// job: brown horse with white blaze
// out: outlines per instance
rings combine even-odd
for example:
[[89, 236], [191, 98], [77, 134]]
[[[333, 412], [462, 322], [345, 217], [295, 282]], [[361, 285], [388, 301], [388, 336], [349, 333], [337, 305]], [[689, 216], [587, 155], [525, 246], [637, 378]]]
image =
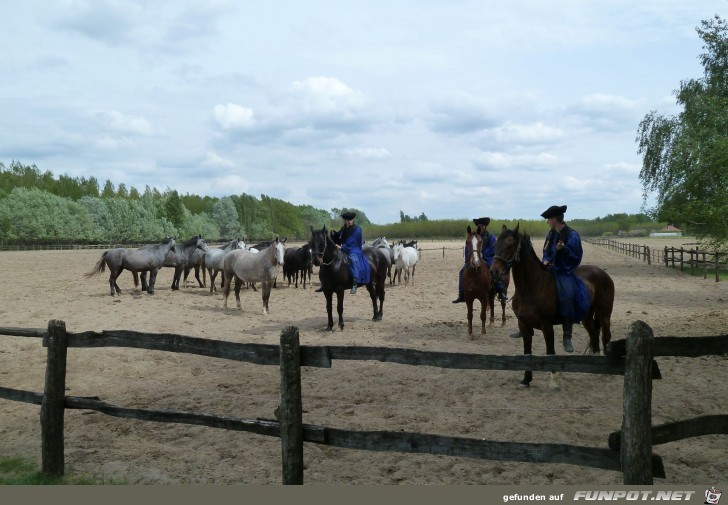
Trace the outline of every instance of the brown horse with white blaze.
[[482, 256], [482, 238], [480, 234], [474, 231], [468, 226], [467, 244], [469, 245], [469, 254], [466, 261], [467, 267], [463, 272], [462, 279], [463, 294], [467, 308], [468, 334], [473, 339], [473, 307], [476, 299], [480, 302], [481, 308], [480, 314], [481, 326], [481, 335], [486, 335], [487, 308], [490, 308], [492, 326], [494, 318], [494, 293], [487, 264]]

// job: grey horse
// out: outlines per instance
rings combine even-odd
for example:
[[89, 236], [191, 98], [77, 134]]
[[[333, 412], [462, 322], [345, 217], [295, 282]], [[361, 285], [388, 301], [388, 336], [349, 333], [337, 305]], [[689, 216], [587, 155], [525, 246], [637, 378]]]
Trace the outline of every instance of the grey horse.
[[161, 243], [142, 246], [138, 249], [115, 248], [105, 251], [93, 269], [84, 276], [88, 278], [93, 277], [104, 271], [108, 265], [110, 275], [109, 280], [111, 297], [122, 292], [116, 281], [124, 269], [130, 270], [134, 275], [135, 286], [139, 284], [137, 276], [139, 272], [145, 273], [150, 271], [149, 286], [146, 285], [146, 277], [142, 275], [142, 290], [153, 294], [158, 270], [161, 268], [168, 253], [175, 250], [175, 238], [165, 238]]

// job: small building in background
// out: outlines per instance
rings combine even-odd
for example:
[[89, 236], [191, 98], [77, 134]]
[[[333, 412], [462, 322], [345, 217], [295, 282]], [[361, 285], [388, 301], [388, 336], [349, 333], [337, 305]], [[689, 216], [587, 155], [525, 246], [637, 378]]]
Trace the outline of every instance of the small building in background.
[[669, 237], [682, 237], [682, 231], [673, 225], [671, 224], [657, 232], [650, 233], [650, 238]]

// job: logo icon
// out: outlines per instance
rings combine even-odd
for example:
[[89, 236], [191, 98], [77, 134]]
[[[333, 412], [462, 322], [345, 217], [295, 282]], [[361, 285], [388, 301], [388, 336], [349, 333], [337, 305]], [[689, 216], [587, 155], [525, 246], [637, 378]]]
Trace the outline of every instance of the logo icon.
[[705, 504], [712, 505], [718, 505], [720, 499], [723, 491], [716, 489], [714, 486], [709, 489], [705, 491]]

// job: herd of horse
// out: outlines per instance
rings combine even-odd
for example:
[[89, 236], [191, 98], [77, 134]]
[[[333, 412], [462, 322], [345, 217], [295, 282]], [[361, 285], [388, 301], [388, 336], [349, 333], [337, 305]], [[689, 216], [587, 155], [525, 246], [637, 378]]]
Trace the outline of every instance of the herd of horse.
[[[298, 287], [299, 275], [304, 289], [311, 276], [314, 265], [319, 267], [319, 279], [326, 301], [327, 331], [333, 331], [333, 295], [337, 298], [338, 327], [344, 330], [343, 307], [345, 291], [353, 285], [346, 254], [337, 248], [330, 230], [310, 227], [311, 239], [301, 247], [285, 247], [285, 238], [248, 247], [239, 237], [217, 248], [210, 248], [200, 235], [178, 244], [172, 237], [137, 249], [116, 248], [105, 251], [92, 270], [85, 275], [92, 278], [109, 268], [110, 296], [122, 293], [116, 281], [124, 269], [133, 272], [135, 287], [141, 275], [142, 290], [153, 295], [158, 271], [164, 267], [173, 267], [175, 271], [171, 289], [178, 290], [182, 274], [186, 285], [188, 275], [193, 269], [200, 288], [205, 285], [199, 276], [199, 270], [210, 276], [210, 294], [216, 291], [215, 280], [220, 273], [225, 309], [233, 284], [238, 308], [242, 309], [240, 298], [241, 287], [247, 283], [256, 291], [255, 283], [260, 283], [262, 290], [263, 314], [267, 314], [271, 288], [275, 286], [279, 269], [283, 270], [284, 278]], [[515, 291], [511, 299], [511, 307], [516, 316], [525, 354], [532, 355], [532, 343], [535, 330], [541, 330], [545, 339], [547, 355], [555, 355], [554, 326], [560, 323], [556, 282], [549, 268], [543, 265], [533, 248], [529, 235], [520, 232], [518, 224], [513, 230], [503, 227], [495, 245], [495, 256], [489, 268], [482, 255], [482, 237], [467, 227], [470, 256], [465, 259], [467, 267], [463, 273], [463, 292], [467, 309], [468, 333], [472, 339], [474, 300], [481, 302], [481, 336], [486, 333], [487, 310], [490, 309], [490, 325], [494, 325], [495, 281], [502, 281], [507, 291], [512, 276]], [[386, 284], [400, 283], [404, 273], [406, 286], [413, 284], [418, 255], [416, 242], [400, 241], [392, 246], [382, 237], [362, 247], [372, 275], [366, 287], [371, 299], [374, 321], [382, 321]], [[590, 338], [590, 352], [600, 354], [600, 337], [605, 350], [611, 338], [610, 322], [615, 292], [613, 280], [603, 269], [592, 265], [581, 265], [573, 273], [586, 284], [591, 304], [582, 323]], [[527, 388], [532, 380], [532, 372], [526, 369], [521, 384]], [[502, 314], [501, 325], [505, 324], [506, 299], [501, 299]]]

